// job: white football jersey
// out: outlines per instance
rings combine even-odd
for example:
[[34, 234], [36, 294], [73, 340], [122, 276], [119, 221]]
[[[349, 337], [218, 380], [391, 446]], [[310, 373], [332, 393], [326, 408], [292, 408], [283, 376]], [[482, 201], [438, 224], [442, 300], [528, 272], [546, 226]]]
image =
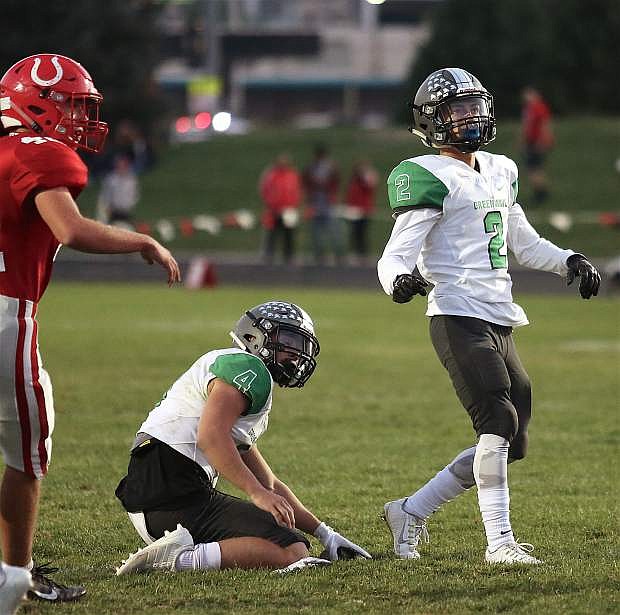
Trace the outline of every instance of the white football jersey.
[[539, 236], [527, 220], [520, 205], [516, 201], [518, 186], [517, 168], [514, 162], [505, 156], [476, 151], [477, 171], [462, 161], [443, 155], [425, 155], [402, 161], [387, 178], [389, 199], [396, 221], [390, 238], [378, 265], [379, 278], [386, 293], [392, 294], [394, 280], [399, 274], [411, 272], [417, 264], [422, 275], [435, 286], [428, 298], [427, 315], [458, 315], [475, 317], [506, 326], [517, 326], [527, 324], [525, 313], [512, 299], [512, 282], [508, 270], [508, 248], [512, 251], [520, 264], [562, 275], [567, 273], [566, 260], [574, 251], [561, 249]]
[[231, 348], [211, 351], [201, 357], [174, 383], [161, 400], [150, 413], [139, 430], [160, 440], [200, 465], [215, 487], [219, 474], [210, 463], [208, 457], [197, 445], [198, 422], [208, 396], [207, 387], [214, 378], [220, 378], [240, 390], [249, 400], [250, 404], [246, 413], [239, 417], [233, 426], [231, 435], [239, 450], [246, 450], [255, 443], [268, 427], [269, 414], [272, 404], [273, 380], [264, 363], [258, 358], [240, 349]]

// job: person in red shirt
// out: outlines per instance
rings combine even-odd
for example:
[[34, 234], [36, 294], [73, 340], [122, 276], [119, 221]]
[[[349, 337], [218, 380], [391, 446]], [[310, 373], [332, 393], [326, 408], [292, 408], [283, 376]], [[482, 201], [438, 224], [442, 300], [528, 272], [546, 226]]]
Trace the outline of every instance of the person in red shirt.
[[98, 117], [102, 98], [87, 71], [74, 60], [60, 55], [38, 54], [19, 61], [5, 73], [0, 82], [0, 342], [0, 451], [6, 465], [0, 489], [0, 537], [3, 561], [0, 570], [0, 602], [2, 613], [15, 611], [26, 589], [31, 597], [49, 601], [75, 600], [86, 592], [82, 587], [66, 587], [56, 584], [46, 576], [51, 571], [47, 566], [33, 567], [32, 545], [37, 516], [41, 479], [46, 475], [51, 454], [54, 413], [51, 383], [42, 363], [38, 348], [37, 306], [49, 282], [55, 257], [62, 244], [84, 252], [101, 253], [140, 253], [148, 263], [158, 263], [166, 270], [169, 285], [180, 280], [180, 271], [177, 263], [169, 251], [149, 236], [104, 225], [82, 216], [75, 201], [87, 182], [87, 169], [75, 150], [99, 152], [109, 129]]
[[526, 87], [522, 93], [523, 106], [522, 111], [522, 139], [529, 178], [533, 192], [533, 203], [540, 205], [549, 197], [549, 190], [548, 179], [545, 172], [544, 165], [547, 155], [553, 145], [553, 135], [551, 125], [551, 110], [539, 91], [532, 87]]
[[289, 264], [294, 256], [294, 240], [295, 230], [299, 221], [299, 206], [302, 192], [300, 175], [294, 167], [286, 154], [281, 154], [270, 168], [266, 169], [259, 182], [259, 192], [264, 205], [262, 222], [265, 232], [264, 257], [266, 262], [271, 263], [274, 256], [276, 240], [278, 236], [282, 236], [284, 262]]
[[345, 200], [347, 207], [350, 224], [350, 243], [353, 254], [357, 261], [363, 261], [368, 256], [368, 225], [375, 208], [375, 192], [378, 181], [377, 173], [368, 161], [360, 161], [355, 165], [347, 188]]

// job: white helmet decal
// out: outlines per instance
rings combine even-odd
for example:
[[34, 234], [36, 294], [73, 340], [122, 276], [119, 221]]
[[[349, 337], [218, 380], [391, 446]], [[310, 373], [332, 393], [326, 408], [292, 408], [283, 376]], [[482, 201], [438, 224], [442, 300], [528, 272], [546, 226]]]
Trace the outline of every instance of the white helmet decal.
[[34, 83], [40, 86], [45, 87], [53, 86], [61, 80], [63, 76], [63, 70], [56, 55], [52, 56], [51, 61], [56, 70], [56, 74], [51, 80], [44, 80], [38, 77], [38, 70], [42, 60], [38, 57], [34, 59], [34, 64], [31, 70], [31, 77]]

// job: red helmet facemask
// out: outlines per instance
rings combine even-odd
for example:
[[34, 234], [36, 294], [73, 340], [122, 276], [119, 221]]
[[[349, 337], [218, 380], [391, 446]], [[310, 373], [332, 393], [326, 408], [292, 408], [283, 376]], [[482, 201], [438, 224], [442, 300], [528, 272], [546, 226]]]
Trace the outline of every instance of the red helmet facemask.
[[0, 81], [0, 113], [3, 118], [11, 118], [6, 124], [23, 126], [43, 135], [59, 140], [74, 149], [96, 152], [101, 150], [108, 132], [107, 124], [99, 120], [99, 108], [103, 98], [95, 87], [90, 75], [80, 64], [65, 56], [49, 54], [39, 54], [19, 61], [7, 71]]

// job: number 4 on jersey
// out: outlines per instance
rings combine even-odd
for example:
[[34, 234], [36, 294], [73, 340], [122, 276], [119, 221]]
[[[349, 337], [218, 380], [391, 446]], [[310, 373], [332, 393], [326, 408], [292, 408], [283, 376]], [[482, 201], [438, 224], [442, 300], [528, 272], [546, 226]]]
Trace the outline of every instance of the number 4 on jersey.
[[485, 233], [494, 233], [488, 244], [488, 253], [492, 269], [507, 269], [507, 256], [499, 252], [504, 247], [503, 224], [501, 213], [497, 211], [492, 211], [487, 213], [484, 219]]
[[251, 386], [252, 382], [256, 379], [257, 375], [253, 370], [249, 370], [249, 369], [238, 375], [232, 380], [239, 388], [243, 393], [247, 392]]

